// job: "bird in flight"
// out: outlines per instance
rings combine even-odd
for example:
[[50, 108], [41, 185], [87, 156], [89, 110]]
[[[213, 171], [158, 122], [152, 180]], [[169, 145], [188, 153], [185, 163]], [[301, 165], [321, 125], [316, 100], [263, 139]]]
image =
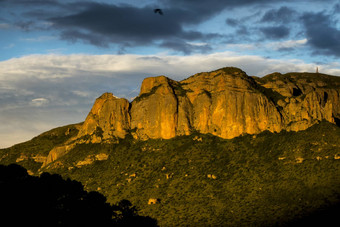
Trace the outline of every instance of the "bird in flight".
[[163, 15], [163, 11], [161, 9], [157, 8], [158, 9], [154, 9], [154, 13], [160, 13], [158, 14]]

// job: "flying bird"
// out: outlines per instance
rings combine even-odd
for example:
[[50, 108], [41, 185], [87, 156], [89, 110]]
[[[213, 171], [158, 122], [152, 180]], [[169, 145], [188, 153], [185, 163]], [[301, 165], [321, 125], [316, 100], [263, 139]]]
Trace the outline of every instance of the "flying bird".
[[158, 9], [154, 9], [154, 13], [160, 13], [158, 14], [163, 15], [163, 11], [161, 9], [157, 8]]

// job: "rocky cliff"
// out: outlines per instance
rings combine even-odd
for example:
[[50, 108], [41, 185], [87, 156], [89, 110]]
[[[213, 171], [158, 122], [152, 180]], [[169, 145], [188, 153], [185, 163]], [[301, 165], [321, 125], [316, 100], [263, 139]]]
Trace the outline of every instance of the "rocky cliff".
[[105, 93], [96, 100], [81, 129], [79, 132], [78, 137], [83, 137], [90, 136], [92, 143], [100, 142], [103, 140], [107, 140], [118, 137], [120, 138], [124, 138], [130, 128], [130, 117], [129, 110], [130, 104], [127, 99], [119, 98], [115, 97], [112, 93]]
[[[266, 130], [272, 132], [304, 130], [318, 122], [324, 120], [334, 123], [339, 123], [340, 115], [340, 77], [331, 76], [318, 73], [290, 73], [286, 74], [274, 73], [261, 78], [257, 77], [250, 77], [240, 69], [229, 67], [210, 72], [199, 73], [181, 81], [175, 81], [163, 76], [146, 78], [142, 84], [139, 96], [130, 103], [125, 99], [119, 98], [110, 93], [105, 93], [95, 101], [93, 106], [77, 136], [68, 141], [67, 146], [78, 143], [117, 142], [119, 138], [124, 138], [128, 134], [132, 134], [133, 138], [142, 140], [159, 138], [168, 139], [181, 135], [188, 135], [195, 131], [202, 133], [210, 133], [217, 136], [228, 139], [245, 134], [256, 134]], [[67, 153], [68, 149], [57, 148], [51, 151], [47, 160], [51, 162], [62, 153]]]

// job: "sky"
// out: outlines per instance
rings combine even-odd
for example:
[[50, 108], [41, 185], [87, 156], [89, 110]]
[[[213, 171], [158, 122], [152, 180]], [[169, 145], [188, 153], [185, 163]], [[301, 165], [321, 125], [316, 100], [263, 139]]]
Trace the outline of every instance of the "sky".
[[[273, 72], [315, 72], [317, 66], [322, 73], [340, 76], [340, 3], [336, 0], [159, 0], [90, 0], [86, 1], [72, 0], [0, 0], [0, 148], [5, 148], [17, 143], [26, 141], [43, 132], [56, 127], [84, 121], [96, 98], [105, 92], [111, 92], [116, 96], [131, 100], [138, 95], [142, 80], [146, 77], [164, 75], [176, 80], [181, 80], [199, 72], [205, 72], [228, 66], [239, 67], [249, 75], [261, 77]], [[161, 9], [163, 14], [155, 13], [153, 9]]]

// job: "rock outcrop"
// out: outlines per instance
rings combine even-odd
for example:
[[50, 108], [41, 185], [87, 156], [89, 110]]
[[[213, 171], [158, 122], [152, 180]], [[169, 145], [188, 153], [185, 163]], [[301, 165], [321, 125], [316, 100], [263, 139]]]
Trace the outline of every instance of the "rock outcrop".
[[62, 146], [57, 146], [52, 149], [49, 153], [47, 157], [43, 163], [42, 166], [43, 167], [47, 166], [50, 163], [65, 155], [68, 152], [73, 149], [76, 144], [77, 143], [71, 143], [66, 145], [66, 144]]
[[272, 132], [304, 130], [316, 123], [324, 120], [339, 124], [340, 114], [340, 77], [331, 76], [317, 73], [290, 73], [286, 74], [274, 73], [261, 78], [255, 77], [250, 77], [240, 69], [229, 67], [210, 72], [199, 73], [179, 82], [170, 79], [164, 76], [152, 77], [144, 79], [139, 95], [130, 104], [126, 99], [118, 98], [110, 93], [105, 93], [95, 101], [93, 106], [77, 136], [73, 138], [63, 147], [58, 147], [52, 150], [44, 165], [67, 152], [72, 144], [83, 143], [116, 142], [120, 139], [131, 133], [134, 138], [143, 140], [160, 138], [168, 139], [181, 135], [188, 135], [195, 131], [202, 133], [210, 133], [220, 137], [229, 139], [245, 134], [256, 134], [266, 130]]
[[230, 67], [220, 69], [215, 71], [196, 74], [180, 82], [172, 80], [164, 76], [152, 77], [144, 79], [139, 95], [131, 104], [125, 99], [119, 99], [107, 92], [97, 99], [82, 128], [79, 133], [78, 138], [88, 135], [92, 136], [91, 142], [99, 142], [116, 138], [124, 138], [126, 134], [131, 132], [136, 139], [162, 138], [167, 139], [180, 135], [188, 135], [194, 131], [202, 133], [209, 133], [224, 138], [233, 138], [243, 134], [256, 134], [266, 130], [273, 132], [279, 132], [283, 130], [303, 130], [320, 121], [325, 120], [333, 123], [340, 118], [340, 78], [322, 74], [308, 73], [292, 73], [283, 75], [279, 73], [274, 73], [262, 78], [250, 77], [240, 69]]
[[322, 120], [325, 120], [334, 123], [339, 123], [340, 115], [340, 77], [336, 77], [317, 73], [290, 73], [283, 75], [279, 73], [274, 73], [261, 78], [254, 78], [261, 85], [272, 92], [277, 93], [272, 95], [277, 101], [284, 125], [284, 129], [288, 131], [295, 131], [304, 130], [316, 123]]
[[197, 74], [185, 80], [181, 81], [182, 88], [187, 91], [187, 96], [192, 104], [193, 119], [192, 124], [194, 129], [202, 133], [208, 133], [225, 138], [232, 138], [245, 133], [254, 134], [266, 130], [273, 132], [278, 132], [284, 127], [281, 116], [273, 102], [257, 89], [257, 85], [253, 79], [249, 77], [241, 70], [234, 68], [227, 68], [208, 73], [203, 73]]
[[133, 133], [136, 138], [144, 139], [153, 138], [161, 138], [168, 139], [176, 136], [178, 117], [178, 101], [173, 89], [173, 84], [177, 83], [164, 76], [147, 78], [143, 81], [139, 97], [132, 102], [131, 113], [131, 128], [134, 132]]
[[116, 137], [119, 138], [124, 138], [130, 128], [130, 116], [129, 111], [130, 103], [126, 99], [114, 97], [112, 93], [105, 93], [98, 98], [95, 102], [82, 127], [79, 132], [78, 137], [90, 136], [93, 143], [100, 142], [103, 140], [111, 139]]

